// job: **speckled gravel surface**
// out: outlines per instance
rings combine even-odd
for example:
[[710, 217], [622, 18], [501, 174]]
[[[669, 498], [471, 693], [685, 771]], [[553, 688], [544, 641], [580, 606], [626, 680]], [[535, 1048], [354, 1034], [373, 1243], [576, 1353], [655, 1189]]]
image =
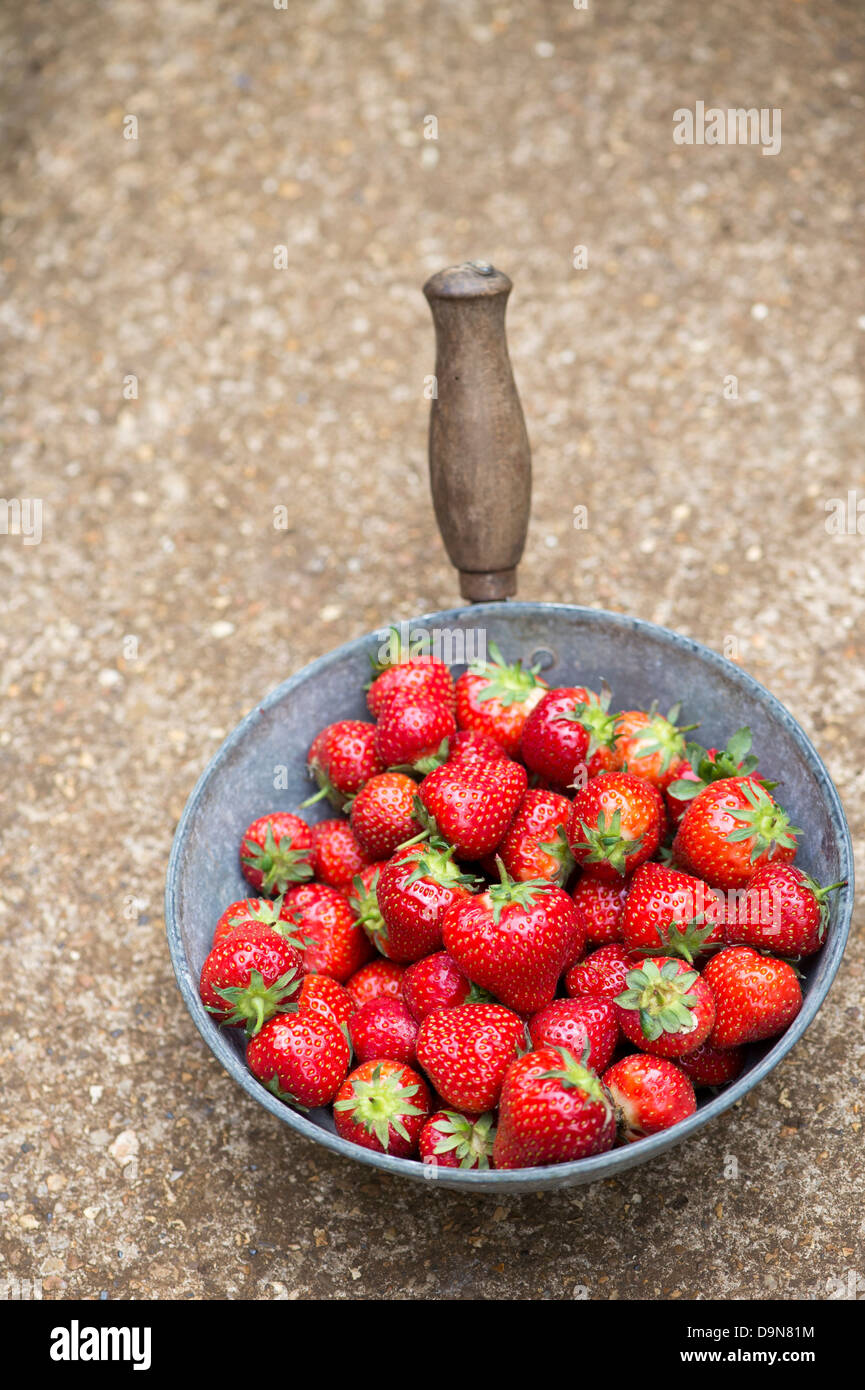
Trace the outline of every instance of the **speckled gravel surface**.
[[[740, 1106], [683, 1148], [599, 1187], [499, 1204], [387, 1181], [302, 1143], [241, 1094], [206, 1051], [181, 1005], [164, 946], [161, 894], [172, 832], [192, 783], [224, 735], [261, 694], [325, 649], [396, 617], [453, 604], [456, 584], [433, 530], [425, 467], [424, 375], [432, 370], [432, 332], [420, 284], [441, 265], [482, 256], [513, 275], [509, 341], [535, 452], [535, 497], [521, 595], [632, 611], [728, 651], [786, 702], [820, 746], [846, 803], [861, 861], [865, 698], [865, 535], [827, 533], [827, 502], [865, 489], [861, 443], [863, 15], [855, 4], [670, 0], [506, 4], [268, 0], [64, 0], [59, 6], [8, 6], [2, 16], [7, 115], [2, 157], [5, 384], [3, 497], [42, 500], [42, 541], [0, 534], [3, 1004], [0, 1012], [1, 1280], [41, 1279], [44, 1298], [591, 1298], [826, 1297], [853, 1270], [863, 1275], [863, 949], [859, 933], [819, 1020], [783, 1065]], [[783, 109], [783, 150], [675, 145], [672, 112], [696, 103]], [[588, 507], [588, 530], [573, 528], [576, 506]]]

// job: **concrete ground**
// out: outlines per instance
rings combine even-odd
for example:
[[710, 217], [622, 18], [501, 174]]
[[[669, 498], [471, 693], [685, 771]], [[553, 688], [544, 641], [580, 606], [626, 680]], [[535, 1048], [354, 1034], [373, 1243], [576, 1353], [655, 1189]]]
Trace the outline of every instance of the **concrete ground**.
[[[44, 1298], [808, 1298], [822, 1299], [864, 1274], [862, 921], [835, 987], [809, 1035], [745, 1103], [668, 1156], [598, 1187], [498, 1204], [380, 1178], [295, 1139], [234, 1087], [201, 1042], [180, 1002], [164, 944], [161, 898], [172, 831], [196, 776], [232, 725], [267, 689], [323, 651], [391, 619], [453, 604], [456, 585], [434, 530], [425, 471], [425, 375], [433, 369], [431, 322], [419, 288], [430, 271], [467, 258], [490, 258], [514, 277], [509, 341], [535, 452], [535, 497], [521, 595], [615, 608], [670, 625], [732, 655], [785, 702], [819, 744], [845, 801], [862, 863], [865, 565], [854, 505], [865, 493], [861, 444], [863, 13], [851, 2], [591, 0], [584, 12], [569, 4], [322, 0], [275, 9], [269, 0], [66, 0], [4, 10], [6, 136], [2, 149], [6, 414], [2, 496], [42, 501], [41, 533], [0, 535], [4, 994], [1, 1023], [2, 1281], [40, 1279]], [[674, 143], [673, 111], [697, 104], [782, 109], [782, 151]], [[850, 533], [829, 534], [827, 505], [855, 490]], [[588, 530], [573, 529], [573, 507], [588, 507]]]

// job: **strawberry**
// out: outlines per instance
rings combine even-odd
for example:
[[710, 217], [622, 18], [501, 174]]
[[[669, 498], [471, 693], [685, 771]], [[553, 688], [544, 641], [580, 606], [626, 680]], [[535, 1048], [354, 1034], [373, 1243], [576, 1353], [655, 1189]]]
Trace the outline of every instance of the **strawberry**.
[[529, 1024], [530, 1037], [534, 1048], [551, 1047], [564, 1048], [599, 1075], [610, 1063], [618, 1043], [620, 1035], [615, 1006], [610, 999], [597, 996], [583, 996], [578, 998], [556, 999], [532, 1017]]
[[745, 1047], [718, 1048], [706, 1042], [694, 1051], [678, 1058], [676, 1063], [690, 1079], [694, 1086], [721, 1086], [735, 1079], [743, 1069], [745, 1061]]
[[593, 777], [573, 800], [566, 834], [574, 857], [589, 873], [608, 882], [620, 882], [654, 854], [660, 842], [665, 824], [665, 813], [661, 796], [652, 785], [628, 772], [612, 771]]
[[353, 830], [361, 846], [371, 859], [387, 860], [403, 842], [417, 835], [421, 828], [413, 816], [417, 784], [405, 774], [389, 772], [372, 777], [364, 786], [352, 802], [349, 814]]
[[214, 929], [213, 945], [234, 932], [237, 928], [254, 924], [265, 925], [284, 934], [285, 919], [280, 916], [284, 900], [280, 897], [274, 900], [263, 898], [247, 898], [233, 902], [223, 911]]
[[307, 943], [302, 955], [307, 972], [328, 975], [343, 983], [373, 955], [373, 949], [345, 897], [335, 889], [323, 884], [312, 883], [296, 886], [285, 895], [284, 909], [290, 913]]
[[382, 958], [375, 958], [357, 971], [346, 981], [346, 988], [358, 1008], [370, 1000], [384, 996], [396, 998], [401, 997], [401, 987], [405, 966]]
[[709, 1035], [715, 1022], [715, 1003], [709, 982], [679, 958], [662, 957], [640, 959], [627, 976], [627, 989], [615, 999], [620, 1027], [629, 1041], [651, 1054], [664, 1057], [676, 1057], [695, 1050]]
[[786, 956], [807, 957], [815, 953], [823, 943], [829, 920], [828, 894], [844, 885], [840, 882], [822, 887], [803, 871], [793, 865], [769, 863], [758, 868], [749, 881], [746, 889], [728, 912], [725, 933], [727, 944], [746, 944]]
[[248, 1036], [258, 1032], [268, 1018], [293, 1006], [305, 970], [300, 952], [287, 941], [260, 923], [248, 929], [239, 928], [216, 945], [205, 959], [200, 976], [199, 993], [205, 1006], [223, 1025], [235, 1027], [245, 1026]]
[[489, 997], [470, 982], [446, 951], [440, 951], [417, 961], [407, 967], [401, 981], [402, 996], [412, 1015], [418, 1023], [436, 1009], [453, 1007], [462, 1003], [486, 1001]]
[[547, 687], [537, 674], [538, 668], [523, 670], [521, 661], [510, 666], [506, 665], [497, 646], [490, 642], [489, 649], [493, 660], [475, 662], [456, 682], [456, 716], [459, 729], [473, 729], [485, 733], [498, 742], [510, 757], [518, 755], [523, 728], [532, 710], [542, 698]]
[[654, 704], [649, 711], [633, 710], [621, 712], [616, 718], [615, 757], [617, 766], [649, 781], [661, 791], [675, 778], [675, 765], [685, 756], [686, 744], [683, 733], [698, 727], [694, 724], [677, 726], [680, 705], [672, 707], [666, 717], [659, 715]]
[[358, 1062], [372, 1061], [377, 1058], [410, 1064], [415, 1061], [415, 1048], [418, 1026], [402, 999], [382, 996], [363, 1004], [353, 1015], [349, 1024], [349, 1034]]
[[345, 889], [370, 861], [358, 841], [349, 823], [343, 820], [330, 819], [319, 822], [311, 827], [312, 845], [310, 860], [315, 878], [328, 885], [338, 889]]
[[567, 798], [552, 791], [530, 788], [525, 793], [497, 850], [509, 874], [518, 881], [545, 879], [560, 886], [569, 878], [574, 866], [566, 838], [566, 828], [571, 805]]
[[375, 1059], [363, 1063], [350, 1073], [341, 1087], [334, 1103], [334, 1120], [337, 1133], [343, 1138], [366, 1148], [400, 1157], [410, 1158], [416, 1150], [420, 1132], [429, 1114], [431, 1097], [426, 1083], [414, 1070], [403, 1064], [386, 1059]]
[[625, 948], [631, 953], [679, 955], [690, 962], [702, 951], [724, 940], [722, 903], [704, 881], [652, 861], [641, 865], [634, 874], [621, 916], [621, 932]]
[[253, 1073], [267, 1088], [289, 1105], [304, 1110], [327, 1105], [334, 1099], [350, 1065], [351, 1051], [342, 1029], [334, 1020], [315, 1013], [282, 1014], [270, 1019], [247, 1045], [247, 1061]]
[[764, 787], [754, 777], [731, 777], [712, 783], [697, 794], [683, 815], [673, 845], [674, 860], [682, 869], [703, 879], [713, 887], [743, 889], [756, 869], [766, 862], [787, 863], [795, 857], [798, 830]]
[[338, 810], [343, 809], [348, 799], [356, 795], [370, 778], [384, 771], [384, 766], [375, 748], [376, 725], [358, 720], [343, 720], [326, 727], [317, 735], [308, 753], [307, 764], [309, 773], [317, 782], [319, 789], [304, 805], [311, 804], [325, 795]]
[[621, 922], [623, 909], [630, 887], [630, 882], [608, 883], [587, 874], [579, 880], [572, 895], [579, 919], [583, 927], [584, 940], [590, 945], [600, 945], [622, 940]]
[[313, 843], [309, 826], [299, 817], [290, 813], [271, 813], [257, 819], [250, 824], [242, 837], [240, 853], [242, 874], [254, 888], [267, 896], [274, 897], [283, 894], [292, 883], [311, 878], [310, 852]]
[[344, 986], [329, 976], [313, 974], [307, 974], [302, 981], [297, 1007], [300, 1014], [312, 1014], [331, 1019], [341, 1027], [347, 1024], [356, 1007], [355, 1001]]
[[482, 1003], [467, 1003], [431, 1012], [421, 1023], [416, 1042], [417, 1060], [448, 1106], [473, 1114], [494, 1109], [497, 1104], [505, 1072], [525, 1041], [525, 1025], [517, 1015], [498, 1004]]
[[500, 882], [478, 896], [467, 896], [451, 904], [443, 919], [443, 937], [445, 948], [465, 974], [478, 985], [491, 991], [503, 1005], [518, 1011], [535, 1012], [553, 1000], [559, 978], [566, 964], [581, 947], [580, 927], [570, 895], [545, 880], [530, 880], [520, 884], [509, 878], [500, 860]]
[[602, 1079], [609, 1091], [616, 1109], [619, 1138], [628, 1144], [671, 1127], [695, 1112], [696, 1099], [692, 1082], [680, 1067], [663, 1058], [637, 1053], [623, 1058], [608, 1069]]
[[379, 951], [390, 959], [407, 962], [414, 961], [442, 948], [442, 922], [445, 912], [453, 903], [470, 896], [468, 885], [474, 886], [475, 880], [463, 873], [453, 861], [453, 850], [440, 841], [417, 843], [397, 852], [382, 870], [377, 889], [377, 899], [383, 925], [373, 933], [367, 929]]
[[485, 733], [472, 729], [466, 729], [457, 731], [448, 741], [448, 755], [446, 761], [451, 765], [457, 762], [467, 762], [496, 763], [508, 757], [501, 745]]
[[453, 709], [455, 696], [453, 678], [447, 665], [439, 659], [401, 652], [396, 662], [385, 666], [373, 666], [378, 673], [367, 689], [367, 704], [374, 717], [380, 718], [390, 700], [396, 695], [405, 695], [417, 700], [429, 700]]
[[417, 814], [422, 817], [429, 834], [444, 839], [453, 846], [459, 859], [478, 860], [491, 852], [502, 839], [514, 815], [527, 786], [527, 776], [524, 767], [507, 758], [495, 763], [462, 760], [439, 767], [424, 778], [418, 791], [419, 804]]
[[398, 694], [389, 700], [378, 722], [375, 741], [376, 750], [383, 765], [388, 768], [399, 767], [404, 770], [412, 769], [423, 774], [438, 766], [448, 753], [448, 739], [456, 733], [456, 724], [451, 708], [427, 698], [419, 701], [414, 695]]
[[581, 767], [589, 777], [604, 769], [595, 763], [595, 755], [602, 749], [612, 750], [616, 716], [608, 714], [609, 692], [599, 695], [582, 687], [560, 687], [547, 692], [535, 706], [525, 724], [521, 741], [521, 757], [530, 770], [557, 788], [572, 787]]
[[436, 1167], [475, 1169], [490, 1169], [495, 1133], [494, 1116], [491, 1111], [479, 1116], [462, 1114], [452, 1110], [440, 1110], [430, 1117], [419, 1136], [419, 1153], [423, 1163]]
[[[750, 728], [742, 727], [732, 736], [723, 750], [713, 748], [705, 749], [698, 743], [688, 742], [684, 756], [676, 761], [671, 770], [673, 774], [665, 789], [665, 797], [669, 813], [674, 823], [678, 823], [691, 800], [710, 783], [738, 775], [749, 776], [759, 763], [757, 757], [750, 753], [752, 738]], [[768, 791], [776, 784], [756, 778]]]
[[565, 988], [569, 996], [596, 995], [613, 999], [627, 988], [627, 975], [635, 963], [621, 944], [615, 942], [606, 944], [593, 951], [582, 961], [568, 969], [565, 978]]
[[616, 1135], [616, 1118], [609, 1092], [599, 1079], [564, 1048], [545, 1047], [524, 1055], [509, 1066], [502, 1088], [498, 1127], [493, 1152], [494, 1166], [499, 1169], [511, 1169], [568, 1162], [605, 1151], [613, 1147]]
[[765, 956], [748, 946], [732, 946], [722, 950], [708, 962], [703, 975], [715, 998], [716, 1018], [707, 1041], [714, 1047], [727, 1048], [772, 1037], [784, 1031], [801, 1009], [802, 993], [794, 969], [786, 962]]

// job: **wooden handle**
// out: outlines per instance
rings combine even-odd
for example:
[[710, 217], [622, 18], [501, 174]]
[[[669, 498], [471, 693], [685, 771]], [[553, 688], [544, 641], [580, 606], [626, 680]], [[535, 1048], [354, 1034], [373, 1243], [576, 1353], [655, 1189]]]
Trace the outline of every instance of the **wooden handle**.
[[517, 566], [524, 548], [529, 516], [531, 489], [531, 450], [508, 354], [505, 327], [505, 309], [512, 284], [509, 278], [488, 264], [474, 262], [440, 271], [423, 285], [436, 330], [436, 389], [430, 415], [429, 460], [432, 494], [437, 520], [449, 557], [459, 572], [461, 594], [473, 602], [502, 598], [517, 592]]

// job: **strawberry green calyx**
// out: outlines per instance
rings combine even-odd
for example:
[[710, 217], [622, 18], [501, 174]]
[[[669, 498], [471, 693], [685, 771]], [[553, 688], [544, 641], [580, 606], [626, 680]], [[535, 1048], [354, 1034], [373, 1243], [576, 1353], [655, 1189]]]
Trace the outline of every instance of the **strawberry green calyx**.
[[372, 672], [372, 678], [364, 688], [368, 690], [376, 677], [392, 667], [403, 663], [416, 654], [412, 652], [411, 644], [406, 644], [398, 627], [392, 624], [388, 626], [387, 653], [382, 659], [371, 653], [369, 659]]
[[387, 931], [378, 904], [376, 891], [381, 871], [377, 871], [371, 884], [367, 887], [360, 876], [355, 876], [353, 880], [353, 891], [349, 899], [349, 903], [365, 933], [375, 945], [387, 941]]
[[662, 754], [661, 771], [666, 772], [673, 762], [685, 756], [686, 746], [683, 734], [699, 727], [695, 723], [679, 726], [677, 722], [681, 708], [680, 704], [673, 705], [665, 717], [656, 713], [656, 705], [654, 701], [648, 712], [650, 721], [643, 730], [633, 737], [633, 755], [638, 758], [658, 754]]
[[448, 760], [450, 745], [450, 741], [446, 736], [435, 752], [420, 758], [413, 764], [388, 769], [392, 771], [402, 771], [408, 774], [414, 773], [424, 777]]
[[433, 1148], [433, 1155], [455, 1154], [461, 1168], [489, 1168], [496, 1131], [493, 1112], [487, 1112], [474, 1121], [456, 1111], [445, 1111], [440, 1119], [436, 1120], [435, 1131], [442, 1136]]
[[[244, 986], [214, 987], [215, 991], [231, 1008], [222, 1020], [223, 1026], [245, 1025], [246, 1035], [251, 1037], [258, 1033], [265, 1022], [277, 1013], [294, 1011], [296, 1003], [293, 997], [301, 987], [302, 975], [293, 967], [267, 986], [259, 971], [251, 970], [248, 984]], [[225, 1011], [212, 1005], [206, 1005], [209, 1012], [220, 1014]]]
[[543, 687], [543, 683], [537, 678], [541, 666], [524, 669], [520, 660], [511, 665], [506, 664], [499, 648], [493, 641], [488, 645], [493, 660], [474, 663], [469, 669], [472, 675], [479, 675], [488, 678], [488, 685], [477, 697], [480, 702], [497, 699], [503, 707], [525, 702], [532, 692]]
[[244, 914], [234, 916], [228, 920], [231, 927], [241, 926], [250, 921], [258, 922], [269, 927], [277, 935], [301, 951], [305, 949], [312, 943], [312, 939], [300, 934], [301, 920], [293, 914], [286, 918], [281, 917], [284, 895], [280, 895], [277, 899], [268, 901]]
[[428, 879], [443, 887], [450, 887], [459, 884], [474, 886], [479, 881], [474, 876], [463, 872], [458, 865], [453, 862], [454, 848], [441, 839], [432, 838], [421, 850], [414, 868], [405, 882], [405, 887], [422, 879]]
[[575, 863], [564, 827], [560, 824], [557, 828], [555, 841], [540, 843], [539, 848], [558, 862], [559, 866], [554, 881], [560, 886], [564, 884], [574, 868]]
[[309, 849], [293, 850], [291, 838], [286, 835], [277, 843], [274, 837], [272, 826], [268, 825], [264, 847], [249, 839], [244, 842], [246, 853], [241, 856], [242, 863], [262, 874], [261, 890], [269, 895], [274, 888], [278, 894], [284, 894], [290, 884], [313, 878], [313, 872], [309, 859]]
[[577, 1060], [573, 1054], [564, 1047], [554, 1047], [554, 1051], [558, 1052], [562, 1059], [562, 1068], [539, 1073], [539, 1079], [558, 1080], [566, 1090], [578, 1089], [589, 1099], [603, 1105], [610, 1113], [612, 1108], [598, 1077], [582, 1062]]
[[504, 908], [514, 903], [524, 908], [532, 905], [539, 892], [549, 890], [552, 886], [549, 880], [543, 879], [516, 881], [509, 876], [501, 859], [497, 855], [496, 862], [500, 879], [500, 883], [491, 885], [487, 891], [487, 895], [491, 902], [494, 923], [498, 925]]
[[[733, 734], [724, 749], [712, 755], [699, 743], [688, 741], [685, 750], [685, 758], [690, 764], [696, 780], [688, 779], [678, 779], [670, 784], [667, 790], [679, 800], [690, 800], [712, 782], [740, 776], [751, 776], [758, 765], [758, 758], [751, 753], [752, 735], [749, 727], [744, 726]], [[770, 792], [776, 783], [763, 778], [753, 779]]]
[[658, 947], [640, 948], [644, 956], [658, 955], [679, 957], [692, 965], [695, 958], [716, 946], [720, 948], [725, 944], [723, 940], [707, 945], [707, 940], [717, 928], [714, 922], [706, 923], [705, 914], [701, 913], [685, 924], [672, 921], [664, 928], [656, 927], [659, 943]]
[[689, 1032], [697, 1025], [692, 1009], [698, 1002], [697, 997], [688, 991], [698, 978], [698, 971], [680, 972], [678, 961], [667, 961], [660, 968], [655, 961], [647, 960], [636, 970], [631, 971], [626, 975], [627, 990], [615, 999], [615, 1003], [624, 1009], [638, 1010], [643, 1034], [647, 1040], [653, 1041], [665, 1033]]
[[847, 885], [847, 880], [840, 881], [821, 887], [818, 882], [809, 875], [805, 874], [805, 886], [812, 893], [819, 908], [818, 940], [822, 942], [829, 924], [830, 906], [828, 899], [829, 894]]
[[728, 813], [741, 824], [737, 829], [728, 833], [725, 838], [729, 844], [752, 840], [750, 858], [752, 863], [766, 853], [771, 860], [778, 848], [795, 848], [801, 830], [791, 824], [788, 816], [760, 784], [744, 781], [742, 788], [750, 808], [733, 809]]
[[579, 723], [590, 736], [586, 756], [590, 757], [602, 748], [612, 748], [615, 742], [617, 723], [620, 715], [608, 713], [611, 699], [611, 690], [605, 686], [600, 695], [592, 694], [588, 701], [577, 703], [572, 711], [568, 711], [556, 716], [557, 720]]
[[375, 1136], [383, 1149], [387, 1152], [389, 1132], [392, 1127], [401, 1138], [409, 1141], [410, 1137], [404, 1123], [404, 1117], [422, 1115], [424, 1111], [412, 1103], [412, 1097], [419, 1091], [416, 1084], [403, 1086], [398, 1073], [382, 1074], [381, 1066], [376, 1066], [369, 1080], [357, 1079], [352, 1084], [352, 1095], [335, 1103], [334, 1110], [351, 1112], [353, 1120]]
[[608, 862], [620, 875], [625, 876], [627, 858], [639, 850], [645, 837], [641, 836], [636, 840], [626, 840], [621, 833], [621, 813], [617, 809], [613, 814], [608, 825], [603, 810], [599, 813], [596, 825], [590, 827], [584, 819], [580, 821], [585, 839], [573, 843], [572, 849], [589, 850], [584, 863], [595, 863]]

